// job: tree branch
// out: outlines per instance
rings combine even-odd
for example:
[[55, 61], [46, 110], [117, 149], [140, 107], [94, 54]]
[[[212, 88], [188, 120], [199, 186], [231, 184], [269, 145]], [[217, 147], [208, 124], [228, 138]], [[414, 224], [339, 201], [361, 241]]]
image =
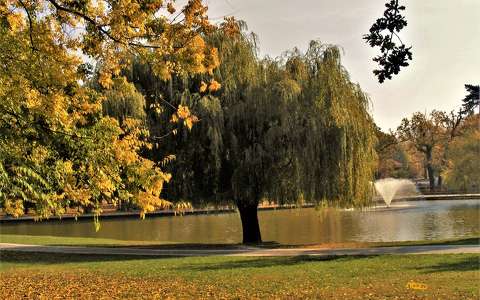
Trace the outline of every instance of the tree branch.
[[393, 32], [392, 32], [397, 38], [400, 42], [403, 46], [404, 44], [403, 42], [397, 33]]
[[98, 24], [97, 22], [87, 15], [77, 11], [64, 7], [59, 4], [54, 0], [48, 0], [57, 10], [66, 12], [77, 16], [88, 22], [94, 26], [100, 32], [106, 36], [113, 41], [120, 44], [131, 46], [146, 48], [157, 49], [162, 48], [161, 46], [151, 45], [146, 45], [134, 42], [125, 42], [118, 38], [113, 36], [110, 32], [103, 27], [105, 25]]
[[28, 124], [39, 127], [44, 131], [47, 131], [51, 133], [65, 135], [63, 136], [68, 136], [76, 138], [85, 139], [93, 139], [92, 137], [86, 136], [81, 136], [74, 134], [52, 129], [38, 122], [32, 122], [25, 120], [18, 114], [17, 113], [10, 110], [3, 109], [2, 111], [7, 114], [13, 117], [18, 121], [23, 119], [23, 121], [27, 124]]
[[33, 29], [33, 25], [32, 18], [30, 12], [22, 0], [18, 0], [18, 1], [24, 9], [27, 15], [27, 16], [29, 23], [29, 35], [31, 46], [32, 51], [38, 51], [38, 50], [35, 46], [33, 40], [33, 35], [32, 31]]

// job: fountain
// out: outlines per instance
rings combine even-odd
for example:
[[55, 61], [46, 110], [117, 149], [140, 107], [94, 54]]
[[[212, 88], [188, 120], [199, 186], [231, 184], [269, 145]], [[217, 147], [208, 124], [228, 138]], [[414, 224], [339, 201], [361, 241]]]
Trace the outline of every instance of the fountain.
[[385, 178], [378, 180], [374, 183], [375, 189], [382, 197], [387, 207], [390, 207], [391, 202], [397, 194], [403, 197], [407, 196], [411, 196], [418, 195], [418, 191], [413, 181], [408, 179]]

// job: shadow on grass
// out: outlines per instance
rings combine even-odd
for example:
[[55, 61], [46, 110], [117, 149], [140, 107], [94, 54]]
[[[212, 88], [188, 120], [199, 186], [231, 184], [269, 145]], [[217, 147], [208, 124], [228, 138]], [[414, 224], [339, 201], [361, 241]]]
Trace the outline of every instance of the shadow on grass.
[[7, 263], [37, 265], [64, 264], [65, 263], [100, 262], [115, 261], [141, 260], [150, 259], [161, 259], [176, 258], [173, 256], [167, 256], [163, 257], [157, 256], [127, 255], [117, 255], [95, 254], [77, 254], [55, 253], [31, 252], [13, 251], [7, 250], [9, 251], [0, 251], [0, 263]]
[[244, 246], [240, 244], [213, 244], [191, 243], [165, 244], [133, 243], [135, 244], [127, 245], [117, 244], [119, 245], [111, 244], [80, 244], [73, 244], [45, 243], [46, 246], [84, 247], [95, 248], [93, 247], [109, 248], [128, 249], [132, 248], [137, 249], [156, 249], [160, 250], [189, 249], [219, 249], [228, 250], [239, 249]]
[[119, 244], [94, 244], [90, 243], [86, 244], [76, 244], [46, 243], [47, 246], [65, 246], [94, 247], [117, 248], [129, 248], [169, 250], [170, 249], [209, 249], [216, 250], [214, 249], [230, 250], [243, 249], [246, 247], [253, 247], [265, 249], [291, 248], [316, 247], [328, 246], [326, 248], [358, 248], [381, 247], [414, 246], [441, 245], [480, 245], [480, 237], [474, 237], [470, 238], [456, 239], [451, 240], [429, 241], [393, 242], [379, 242], [339, 243], [317, 244], [283, 244], [273, 241], [269, 241], [258, 244], [247, 245], [238, 243], [239, 244], [223, 243], [214, 244], [200, 243], [171, 243], [167, 244], [143, 243], [134, 243], [125, 245]]
[[[154, 256], [132, 255], [116, 255], [94, 254], [77, 254], [55, 253], [29, 252], [13, 251], [0, 251], [0, 262], [33, 266], [77, 263], [90, 263], [141, 260], [145, 260], [149, 259], [153, 260], [177, 258], [183, 258], [180, 256]], [[192, 264], [184, 265], [179, 269], [195, 271], [222, 270], [244, 268], [265, 268], [270, 267], [295, 265], [314, 262], [340, 260], [349, 261], [374, 257], [376, 255], [343, 256], [339, 255], [323, 256], [306, 256], [264, 257], [260, 257], [249, 259], [233, 257], [229, 260], [212, 263]], [[211, 255], [200, 255], [204, 257]]]
[[166, 244], [144, 243], [134, 243], [125, 245], [119, 244], [104, 244], [100, 243], [96, 244], [92, 243], [65, 244], [59, 243], [44, 243], [45, 246], [88, 247], [116, 248], [123, 249], [135, 248], [136, 249], [146, 249], [169, 250], [178, 250], [176, 249], [186, 250], [239, 250], [251, 247], [266, 249], [289, 248], [293, 248], [306, 246], [310, 245], [298, 245], [282, 244], [275, 242], [264, 242], [259, 244], [245, 244], [219, 243], [215, 244], [205, 243], [172, 243]]
[[430, 242], [426, 242], [423, 244], [421, 245], [480, 245], [480, 237], [475, 237], [473, 238], [468, 238], [453, 240], [439, 241], [437, 242], [433, 241], [429, 243]]
[[480, 256], [476, 255], [472, 255], [463, 259], [459, 261], [451, 262], [445, 262], [430, 266], [419, 268], [415, 268], [418, 270], [422, 270], [426, 273], [449, 272], [478, 271], [480, 270]]
[[331, 261], [340, 260], [347, 261], [351, 261], [359, 259], [364, 259], [374, 257], [374, 255], [366, 256], [368, 255], [350, 256], [330, 255], [332, 256], [296, 256], [274, 257], [265, 257], [242, 260], [234, 260], [215, 263], [205, 263], [200, 265], [190, 264], [182, 267], [179, 269], [194, 271], [213, 271], [230, 270], [242, 268], [259, 268], [280, 267], [304, 264], [314, 262]]

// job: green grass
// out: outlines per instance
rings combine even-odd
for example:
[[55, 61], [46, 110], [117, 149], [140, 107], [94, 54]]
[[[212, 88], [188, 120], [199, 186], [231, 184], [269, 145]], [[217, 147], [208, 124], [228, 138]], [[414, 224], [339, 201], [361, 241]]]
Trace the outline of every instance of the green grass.
[[[152, 241], [132, 241], [111, 239], [95, 238], [73, 237], [43, 236], [16, 235], [4, 234], [0, 234], [0, 243], [30, 244], [35, 245], [53, 245], [99, 247], [134, 247], [132, 246], [159, 248], [188, 248], [192, 247], [199, 248], [236, 248], [239, 244], [182, 244], [170, 242]], [[473, 237], [452, 239], [421, 241], [410, 241], [400, 242], [344, 243], [332, 244], [306, 245], [310, 247], [320, 247], [345, 248], [368, 247], [398, 246], [419, 245], [480, 245], [480, 237]], [[275, 243], [267, 243], [269, 242], [257, 246], [267, 248], [290, 247], [300, 247], [291, 245], [283, 245]]]
[[[0, 243], [28, 244], [35, 245], [52, 245], [85, 246], [91, 246], [89, 247], [100, 246], [104, 247], [111, 246], [128, 246], [135, 245], [156, 244], [152, 241], [132, 241], [111, 239], [99, 238], [75, 237], [44, 236], [15, 235], [7, 234], [0, 234]], [[158, 244], [168, 244], [168, 242], [158, 242]]]
[[[480, 279], [479, 264], [480, 256], [475, 254], [419, 255], [386, 255], [378, 256], [317, 258], [313, 257], [272, 257], [268, 258], [212, 256], [205, 257], [165, 258], [88, 255], [74, 255], [10, 252], [1, 252], [0, 277], [0, 295], [8, 295], [12, 298], [110, 298], [130, 298], [143, 299], [175, 297], [187, 299], [234, 298], [238, 299], [267, 298], [386, 299], [400, 299], [422, 298], [435, 299], [479, 299], [478, 283]], [[406, 287], [411, 282], [426, 284], [427, 290], [416, 290]]]
[[[9, 295], [13, 298], [103, 298], [205, 298], [234, 298], [238, 299], [271, 298], [382, 299], [388, 298], [476, 299], [480, 297], [478, 286], [480, 278], [480, 255], [470, 254], [446, 255], [393, 255], [319, 258], [311, 257], [272, 257], [268, 258], [215, 256], [178, 258], [158, 258], [131, 256], [77, 255], [13, 252], [6, 251], [0, 255], [0, 295]], [[186, 248], [191, 247], [236, 247], [236, 245], [199, 245], [177, 244], [147, 241], [125, 241], [110, 239], [43, 236], [0, 235], [0, 242], [25, 244], [124, 247]], [[338, 245], [355, 247], [442, 244], [479, 244], [479, 237], [460, 239], [390, 243], [352, 243]], [[426, 290], [414, 290], [406, 286], [411, 281], [428, 285]], [[263, 247], [278, 247], [283, 245], [265, 243]]]

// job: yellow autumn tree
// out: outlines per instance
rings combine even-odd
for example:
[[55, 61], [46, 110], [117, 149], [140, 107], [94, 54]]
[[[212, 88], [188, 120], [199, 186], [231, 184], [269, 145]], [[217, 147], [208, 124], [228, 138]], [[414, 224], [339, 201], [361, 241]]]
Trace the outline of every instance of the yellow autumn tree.
[[[102, 203], [133, 202], [140, 208], [142, 215], [159, 207], [166, 207], [171, 204], [160, 197], [163, 184], [170, 180], [170, 174], [163, 172], [161, 166], [139, 155], [140, 149], [151, 147], [147, 132], [136, 119], [126, 118], [120, 122], [102, 114], [102, 103], [108, 95], [85, 84], [89, 79], [86, 65], [96, 65], [98, 83], [105, 91], [112, 87], [121, 70], [134, 55], [150, 64], [155, 74], [168, 80], [172, 73], [211, 73], [218, 65], [217, 51], [205, 43], [202, 36], [216, 28], [208, 22], [207, 9], [200, 0], [190, 0], [182, 7], [175, 7], [174, 1], [151, 0], [147, 1], [125, 0], [117, 1], [7, 0], [0, 2], [0, 61], [1, 66], [0, 77], [0, 207], [8, 214], [19, 217], [29, 209], [33, 209], [39, 219], [62, 214], [69, 208], [75, 208], [79, 214], [90, 209], [98, 219]], [[196, 121], [187, 108], [179, 107], [176, 117], [190, 127]]]
[[447, 168], [445, 174], [445, 179], [447, 187], [453, 190], [469, 192], [476, 192], [480, 191], [480, 162], [478, 159], [480, 152], [480, 129], [478, 125], [480, 120], [480, 114], [472, 114], [464, 120], [459, 134], [453, 141], [448, 150], [448, 155]]

